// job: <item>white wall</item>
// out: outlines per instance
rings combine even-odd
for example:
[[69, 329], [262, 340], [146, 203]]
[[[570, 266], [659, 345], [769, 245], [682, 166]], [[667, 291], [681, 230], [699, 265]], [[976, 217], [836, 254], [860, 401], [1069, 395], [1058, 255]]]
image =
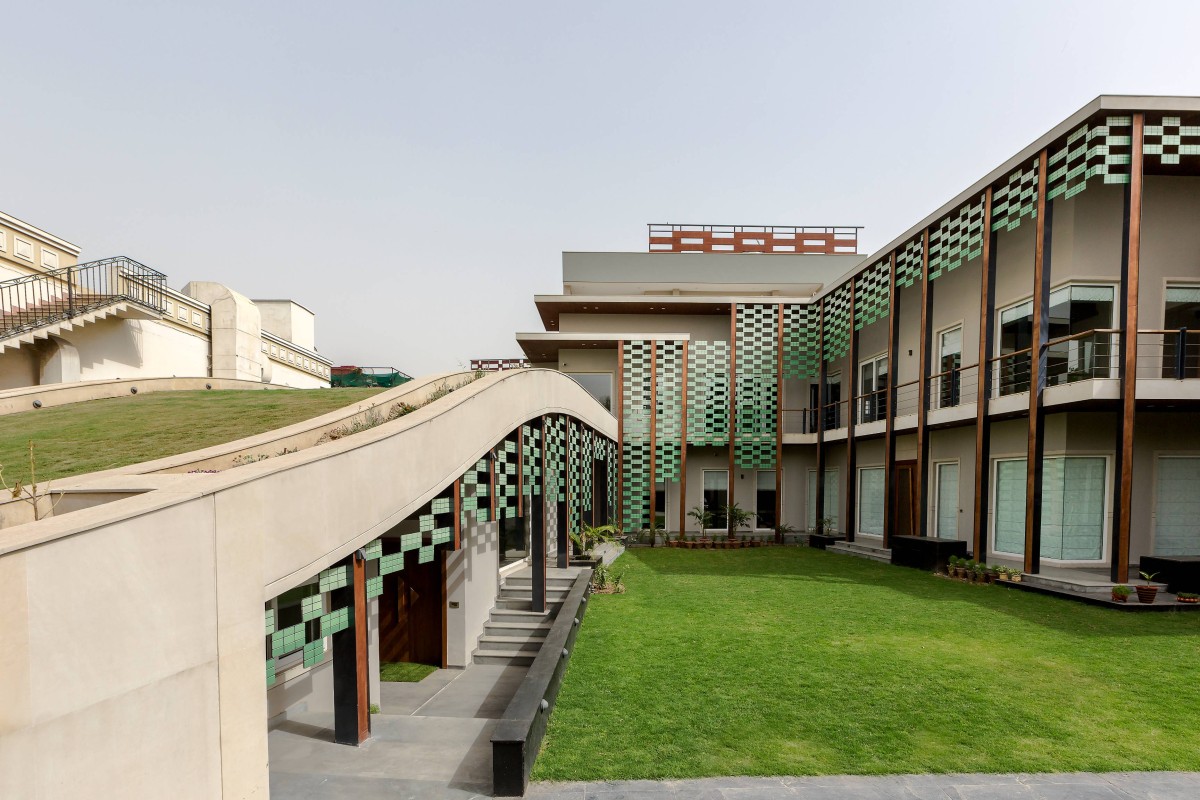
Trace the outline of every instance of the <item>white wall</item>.
[[209, 373], [209, 344], [206, 339], [192, 335], [167, 324], [151, 320], [128, 320], [109, 318], [61, 335], [79, 351], [81, 380], [91, 380], [140, 377], [206, 377]]
[[447, 637], [447, 665], [453, 667], [464, 667], [468, 665], [499, 593], [499, 522], [469, 524], [463, 532], [461, 550], [447, 553], [445, 572], [447, 603], [459, 603], [459, 608], [445, 608]]
[[[330, 385], [328, 380], [274, 359], [269, 359], [269, 382], [274, 385], [287, 386], [292, 388], [311, 389], [328, 387]], [[263, 360], [268, 361], [264, 354]]]

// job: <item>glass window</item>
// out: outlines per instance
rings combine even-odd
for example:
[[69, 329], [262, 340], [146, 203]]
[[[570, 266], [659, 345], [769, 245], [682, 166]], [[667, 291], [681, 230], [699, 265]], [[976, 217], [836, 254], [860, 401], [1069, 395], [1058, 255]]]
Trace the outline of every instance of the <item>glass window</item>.
[[570, 372], [566, 373], [574, 379], [591, 395], [608, 410], [612, 412], [612, 387], [613, 377], [611, 373], [576, 373]]
[[962, 328], [959, 326], [939, 333], [938, 340], [939, 358], [938, 365], [939, 375], [937, 380], [936, 395], [938, 408], [956, 407], [961, 402]]
[[[1046, 559], [1068, 561], [1097, 561], [1102, 559], [1106, 509], [1106, 458], [1097, 456], [1073, 456], [1069, 457], [1048, 457], [1043, 460], [1041, 545], [1040, 556]], [[996, 551], [1018, 555], [1024, 555], [1025, 513], [1025, 459], [1006, 459], [996, 463], [994, 545]]]
[[872, 467], [859, 469], [858, 504], [858, 529], [860, 533], [882, 536], [884, 527], [885, 501], [885, 471], [883, 467]]
[[935, 464], [936, 475], [935, 486], [936, 498], [935, 536], [939, 538], [958, 539], [958, 480], [959, 466], [957, 462], [947, 462]]
[[[1168, 286], [1165, 292], [1164, 329], [1175, 331], [1182, 329], [1189, 330], [1183, 336], [1183, 349], [1182, 378], [1200, 378], [1200, 286]], [[1163, 368], [1162, 373], [1163, 378], [1176, 378], [1178, 365], [1179, 335], [1164, 336]]]
[[1200, 527], [1196, 524], [1200, 516], [1200, 494], [1195, 490], [1200, 484], [1200, 457], [1161, 456], [1157, 459], [1154, 534], [1154, 555], [1194, 555], [1200, 552]]
[[881, 420], [886, 418], [888, 378], [888, 360], [886, 354], [860, 363], [860, 379], [859, 422], [863, 423]]
[[826, 391], [824, 403], [824, 418], [826, 430], [840, 428], [844, 424], [841, 417], [840, 395], [841, 385], [841, 376], [839, 372], [826, 377]]
[[728, 527], [724, 510], [728, 503], [728, 472], [724, 470], [705, 470], [703, 474], [704, 490], [703, 489], [704, 509], [712, 515], [713, 520], [711, 529], [718, 530]]
[[756, 504], [757, 528], [773, 530], [776, 526], [775, 515], [776, 491], [776, 479], [774, 470], [757, 471], [756, 483]]
[[[1052, 291], [1048, 300], [1048, 339], [1052, 340], [1112, 327], [1115, 288], [1110, 285], [1071, 285]], [[1111, 334], [1096, 333], [1051, 345], [1048, 350], [1046, 374], [1048, 384], [1052, 385], [1097, 377], [1108, 377], [1112, 350]], [[1003, 355], [1027, 349], [1033, 345], [1033, 301], [1025, 301], [1000, 312], [999, 354]], [[1000, 361], [999, 387], [1001, 395], [1029, 391], [1031, 354], [1024, 353]]]
[[666, 484], [658, 481], [655, 485], [655, 512], [656, 524], [661, 530], [666, 528], [667, 497]]
[[[829, 522], [829, 529], [833, 531], [840, 530], [839, 511], [839, 491], [838, 470], [834, 468], [825, 470], [824, 501], [824, 516]], [[808, 528], [813, 531], [816, 527], [816, 506], [817, 470], [808, 470], [808, 501], [807, 506]]]

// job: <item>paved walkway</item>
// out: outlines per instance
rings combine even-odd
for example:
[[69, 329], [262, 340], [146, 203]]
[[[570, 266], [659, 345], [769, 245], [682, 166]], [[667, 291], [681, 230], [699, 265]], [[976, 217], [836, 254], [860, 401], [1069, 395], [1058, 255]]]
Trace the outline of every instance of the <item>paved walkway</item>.
[[538, 800], [784, 800], [1023, 800], [1195, 800], [1200, 797], [1200, 773], [1164, 772], [1139, 773], [1091, 773], [992, 775], [970, 774], [863, 777], [852, 776], [761, 778], [714, 778], [672, 781], [632, 781], [597, 783], [532, 783], [526, 797]]
[[333, 743], [333, 713], [298, 713], [269, 732], [270, 786], [272, 800], [332, 800], [336, 798], [407, 800], [476, 798], [490, 796], [492, 783], [491, 732], [527, 671], [525, 667], [472, 665], [463, 670], [439, 670], [418, 683], [382, 683], [380, 713], [372, 716], [372, 739], [358, 748]]

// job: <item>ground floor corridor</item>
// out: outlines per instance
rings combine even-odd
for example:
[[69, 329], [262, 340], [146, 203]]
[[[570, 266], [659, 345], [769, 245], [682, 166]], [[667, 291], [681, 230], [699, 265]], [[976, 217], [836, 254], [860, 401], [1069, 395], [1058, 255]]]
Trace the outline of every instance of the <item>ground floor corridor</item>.
[[428, 800], [490, 796], [492, 785], [492, 731], [524, 677], [527, 668], [516, 666], [471, 665], [464, 669], [440, 669], [418, 683], [381, 683], [380, 713], [372, 715], [372, 737], [360, 747], [349, 747], [333, 742], [333, 713], [294, 713], [271, 729], [269, 739], [271, 796], [296, 800], [320, 800], [353, 797], [363, 800]]

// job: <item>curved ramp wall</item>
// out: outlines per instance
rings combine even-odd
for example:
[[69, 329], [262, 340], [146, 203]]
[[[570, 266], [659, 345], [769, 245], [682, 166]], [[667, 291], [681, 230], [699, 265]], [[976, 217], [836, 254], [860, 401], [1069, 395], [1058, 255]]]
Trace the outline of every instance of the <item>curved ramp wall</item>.
[[488, 376], [402, 418], [336, 442], [221, 473], [172, 476], [165, 486], [141, 495], [5, 530], [0, 544], [0, 676], [0, 796], [266, 797], [268, 788], [262, 605], [392, 528], [460, 475], [514, 428], [544, 414], [563, 414], [615, 439], [616, 420], [572, 379], [549, 370], [525, 370]]

